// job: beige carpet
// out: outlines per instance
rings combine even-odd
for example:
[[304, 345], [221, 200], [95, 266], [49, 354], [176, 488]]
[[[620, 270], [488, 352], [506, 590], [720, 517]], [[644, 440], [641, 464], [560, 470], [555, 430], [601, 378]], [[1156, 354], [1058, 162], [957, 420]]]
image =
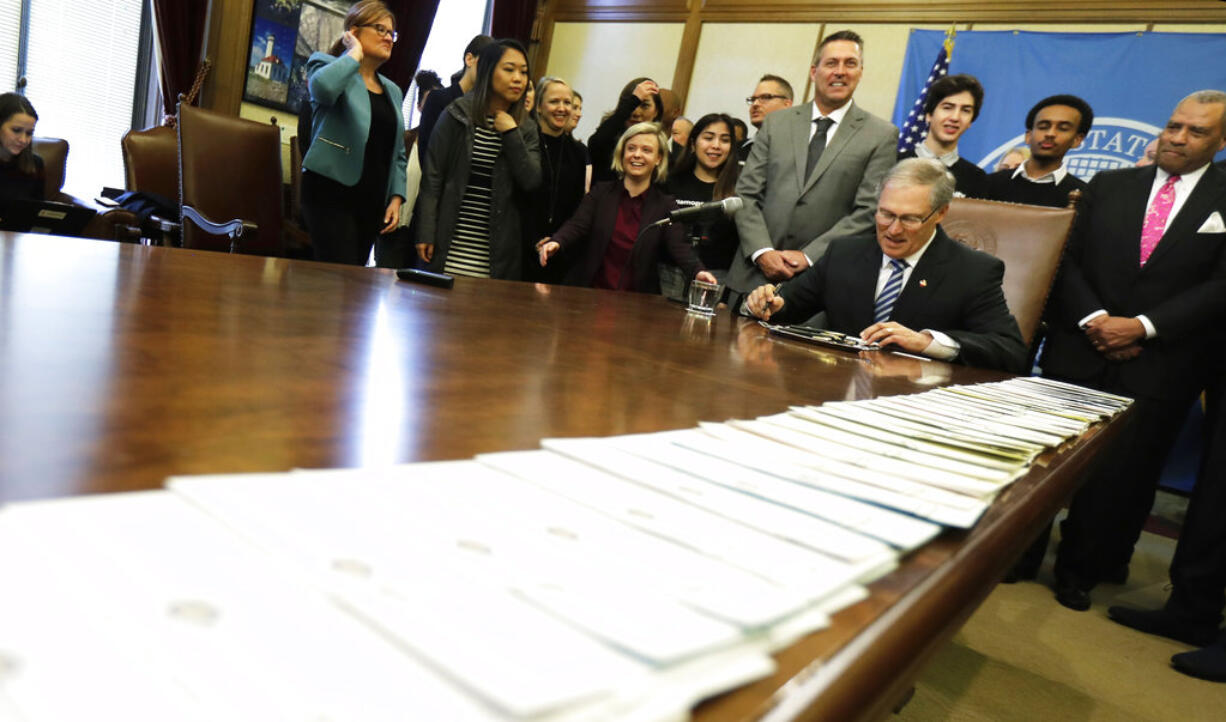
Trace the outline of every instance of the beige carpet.
[[1167, 569], [1175, 541], [1146, 532], [1139, 543], [1127, 585], [1102, 585], [1093, 592], [1094, 606], [1088, 612], [1073, 612], [1056, 603], [1049, 588], [1051, 553], [1037, 581], [998, 586], [952, 642], [932, 659], [918, 683], [914, 698], [893, 720], [923, 722], [935, 720], [968, 721], [1053, 720], [1131, 721], [1135, 720], [1226, 721], [1226, 684], [1199, 681], [1176, 672], [1169, 666], [1170, 655], [1192, 647], [1124, 628], [1107, 619], [1106, 608], [1117, 603], [1156, 608], [1166, 600]]

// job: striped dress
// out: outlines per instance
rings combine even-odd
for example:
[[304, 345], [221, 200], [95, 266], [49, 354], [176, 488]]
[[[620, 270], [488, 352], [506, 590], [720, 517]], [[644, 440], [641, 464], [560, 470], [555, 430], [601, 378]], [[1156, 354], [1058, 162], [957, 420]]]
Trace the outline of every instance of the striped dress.
[[[490, 277], [490, 220], [492, 208], [492, 185], [494, 164], [501, 150], [501, 135], [485, 126], [477, 126], [474, 132], [474, 140], [469, 179], [460, 206], [455, 230], [444, 266], [447, 273], [456, 275], [474, 277]], [[492, 124], [492, 118], [487, 118], [487, 124]]]

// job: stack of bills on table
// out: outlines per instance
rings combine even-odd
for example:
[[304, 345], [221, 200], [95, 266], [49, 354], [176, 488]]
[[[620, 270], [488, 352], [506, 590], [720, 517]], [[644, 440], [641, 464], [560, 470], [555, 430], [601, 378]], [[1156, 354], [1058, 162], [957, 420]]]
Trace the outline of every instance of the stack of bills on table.
[[830, 614], [865, 597], [864, 587], [947, 527], [966, 528], [1043, 453], [1127, 408], [1129, 399], [1043, 379], [1021, 378], [901, 396], [801, 407], [753, 419], [700, 424], [697, 428], [604, 438], [544, 439], [540, 450], [482, 455], [473, 460], [411, 464], [384, 468], [174, 478], [166, 490], [15, 504], [0, 509], [0, 717], [36, 721], [122, 715], [127, 719], [318, 719], [661, 720], [681, 718], [697, 701], [772, 673], [771, 653], [828, 624]]

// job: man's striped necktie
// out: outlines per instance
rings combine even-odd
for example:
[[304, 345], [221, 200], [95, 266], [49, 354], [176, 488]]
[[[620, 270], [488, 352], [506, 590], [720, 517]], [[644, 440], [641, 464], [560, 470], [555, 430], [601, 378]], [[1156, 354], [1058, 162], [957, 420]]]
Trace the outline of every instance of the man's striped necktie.
[[892, 269], [890, 276], [876, 299], [874, 310], [874, 323], [879, 323], [889, 320], [896, 302], [901, 292], [903, 285], [903, 273], [908, 264], [903, 260], [893, 258], [890, 262]]

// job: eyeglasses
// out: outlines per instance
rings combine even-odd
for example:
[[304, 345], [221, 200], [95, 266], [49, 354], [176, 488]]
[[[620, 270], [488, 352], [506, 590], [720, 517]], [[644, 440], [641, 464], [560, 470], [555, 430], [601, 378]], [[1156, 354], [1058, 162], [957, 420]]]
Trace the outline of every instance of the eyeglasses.
[[883, 226], [887, 228], [897, 221], [904, 229], [911, 230], [915, 230], [922, 226], [925, 222], [935, 214], [939, 208], [933, 210], [922, 218], [914, 215], [908, 215], [900, 216], [885, 210], [879, 208], [875, 213], [876, 221]]
[[751, 96], [745, 99], [747, 105], [752, 105], [756, 102], [766, 103], [777, 99], [784, 100], [789, 98], [787, 96], [774, 94], [759, 94], [761, 95]]
[[393, 43], [398, 40], [398, 32], [393, 29], [388, 28], [380, 24], [375, 24], [371, 25], [360, 25], [357, 27], [371, 28], [383, 38], [390, 38]]

